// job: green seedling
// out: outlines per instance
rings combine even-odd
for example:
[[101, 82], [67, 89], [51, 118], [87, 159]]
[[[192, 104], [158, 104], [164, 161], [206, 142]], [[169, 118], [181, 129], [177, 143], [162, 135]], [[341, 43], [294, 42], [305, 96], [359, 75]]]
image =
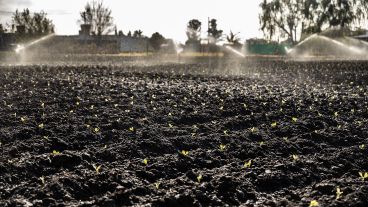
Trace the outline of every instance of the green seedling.
[[368, 176], [368, 172], [359, 172], [360, 178], [361, 176], [362, 181], [365, 181], [366, 178], [367, 180]]
[[45, 180], [44, 176], [43, 176], [39, 177], [39, 178], [43, 185], [45, 185]]
[[310, 203], [309, 207], [319, 207], [319, 204], [317, 200], [312, 200]]
[[244, 163], [243, 168], [246, 168], [244, 169], [249, 168], [250, 168], [252, 164], [252, 160], [248, 160], [250, 161]]
[[45, 105], [42, 101], [41, 103], [41, 107], [44, 108]]
[[224, 130], [223, 132], [226, 137], [228, 134], [228, 130]]
[[99, 174], [101, 167], [101, 165], [98, 165], [98, 166], [94, 164], [93, 167], [95, 170], [97, 174]]
[[336, 200], [340, 199], [342, 194], [343, 194], [343, 191], [340, 191], [342, 190], [338, 187], [337, 186], [336, 193]]
[[366, 148], [365, 144], [361, 144], [360, 146], [359, 144], [359, 148], [362, 150], [364, 150]]
[[225, 108], [222, 106], [218, 108], [220, 109], [218, 110], [223, 110]]
[[53, 150], [52, 154], [55, 155], [61, 154], [60, 153], [60, 152], [56, 150]]
[[156, 189], [158, 190], [160, 187], [161, 183], [157, 182], [154, 184]]
[[76, 105], [79, 106], [80, 104], [80, 102], [76, 102]]
[[24, 117], [22, 117], [20, 118], [21, 122], [25, 123], [26, 122], [26, 118]]
[[250, 132], [254, 133], [255, 132], [257, 131], [257, 128], [253, 127], [251, 129], [250, 127]]
[[221, 143], [219, 147], [220, 151], [225, 151], [226, 147], [226, 145], [222, 144]]
[[148, 165], [148, 160], [146, 158], [142, 161], [144, 165]]
[[299, 120], [295, 117], [292, 117], [292, 122], [294, 122], [294, 123], [298, 121]]
[[188, 156], [189, 155], [189, 151], [183, 150], [181, 150], [180, 153], [181, 154], [184, 156]]
[[264, 141], [260, 141], [259, 143], [259, 147], [260, 145], [261, 147], [265, 144]]
[[168, 116], [172, 116], [172, 115], [171, 111], [169, 114], [168, 112]]
[[130, 132], [134, 132], [135, 128], [134, 130], [134, 127], [130, 127], [129, 130]]
[[97, 126], [95, 129], [94, 127], [94, 132], [97, 133], [101, 132], [100, 131], [100, 130]]
[[295, 154], [293, 154], [292, 157], [294, 161], [295, 161], [299, 160], [299, 156]]
[[173, 124], [169, 123], [169, 127], [172, 128], [173, 128]]
[[38, 125], [38, 128], [43, 129], [44, 128], [44, 124], [42, 123]]
[[273, 128], [277, 126], [277, 122], [273, 122], [271, 125], [272, 128], [273, 126]]
[[339, 115], [338, 112], [334, 112], [334, 116], [337, 117]]
[[197, 180], [199, 184], [200, 183], [202, 179], [202, 175], [201, 174], [197, 176]]

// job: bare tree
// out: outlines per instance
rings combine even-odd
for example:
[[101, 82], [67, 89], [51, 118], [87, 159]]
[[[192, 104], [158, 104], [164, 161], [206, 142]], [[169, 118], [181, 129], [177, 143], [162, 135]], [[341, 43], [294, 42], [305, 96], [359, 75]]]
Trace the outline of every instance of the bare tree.
[[81, 19], [80, 20], [81, 24], [87, 24], [91, 25], [92, 34], [93, 33], [99, 36], [110, 33], [114, 30], [114, 26], [113, 21], [112, 12], [109, 8], [104, 6], [102, 1], [94, 1], [87, 3], [84, 9], [80, 14]]

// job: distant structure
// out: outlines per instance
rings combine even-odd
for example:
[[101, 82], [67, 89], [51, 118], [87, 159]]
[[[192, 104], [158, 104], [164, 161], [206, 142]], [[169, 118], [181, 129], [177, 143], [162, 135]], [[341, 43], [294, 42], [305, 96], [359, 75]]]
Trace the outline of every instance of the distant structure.
[[264, 39], [260, 39], [254, 38], [252, 39], [248, 39], [245, 44], [245, 48], [248, 54], [255, 55], [284, 55], [288, 52], [286, 52], [286, 47], [288, 47], [290, 43], [284, 42], [285, 43], [280, 43], [272, 41], [268, 41]]

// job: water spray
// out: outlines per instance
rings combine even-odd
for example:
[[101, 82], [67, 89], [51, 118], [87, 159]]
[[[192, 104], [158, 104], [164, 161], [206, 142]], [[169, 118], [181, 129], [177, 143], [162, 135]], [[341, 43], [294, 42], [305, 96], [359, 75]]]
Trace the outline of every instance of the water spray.
[[51, 35], [47, 35], [31, 42], [24, 45], [17, 45], [17, 47], [14, 51], [17, 53], [19, 53], [24, 50], [33, 45], [37, 44], [50, 38], [54, 36], [56, 34], [49, 34]]
[[239, 56], [240, 57], [245, 58], [246, 56], [242, 53], [236, 50], [230, 46], [226, 46], [224, 47], [233, 53]]

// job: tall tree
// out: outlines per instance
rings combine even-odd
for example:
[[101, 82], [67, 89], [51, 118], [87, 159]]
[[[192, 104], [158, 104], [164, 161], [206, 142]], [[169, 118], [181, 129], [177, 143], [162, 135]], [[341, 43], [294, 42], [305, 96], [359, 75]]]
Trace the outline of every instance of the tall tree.
[[149, 41], [152, 46], [156, 51], [160, 50], [162, 43], [163, 45], [166, 41], [166, 40], [160, 33], [156, 32], [157, 33], [153, 33], [149, 40]]
[[52, 22], [47, 16], [47, 15], [44, 11], [31, 13], [29, 9], [25, 9], [21, 12], [20, 13], [17, 9], [13, 15], [12, 20], [12, 22], [17, 26], [24, 26], [27, 33], [30, 34], [44, 35], [45, 34], [54, 33], [54, 26]]
[[208, 31], [209, 37], [213, 38], [215, 42], [216, 42], [221, 39], [223, 31], [224, 30], [218, 30], [217, 27], [217, 20], [215, 19], [211, 19], [209, 23], [209, 26]]
[[139, 38], [143, 36], [143, 31], [141, 30], [135, 30], [133, 33], [133, 37]]
[[87, 24], [91, 25], [92, 34], [93, 33], [99, 36], [110, 33], [114, 30], [114, 26], [113, 21], [112, 12], [109, 8], [104, 6], [103, 1], [96, 1], [92, 1], [87, 3], [84, 9], [84, 11], [80, 12], [80, 16], [81, 18], [80, 20], [81, 24]]
[[348, 28], [355, 24], [359, 23], [363, 20], [367, 18], [368, 6], [368, 0], [264, 0], [260, 5], [262, 11], [260, 15], [260, 20], [261, 28], [267, 37], [271, 39], [274, 37], [285, 37], [295, 42], [300, 38], [297, 37], [303, 33], [316, 33], [321, 31], [326, 28], [333, 27]]
[[200, 39], [201, 27], [202, 23], [198, 20], [197, 19], [193, 19], [188, 22], [186, 34], [188, 38], [189, 41], [198, 41]]

